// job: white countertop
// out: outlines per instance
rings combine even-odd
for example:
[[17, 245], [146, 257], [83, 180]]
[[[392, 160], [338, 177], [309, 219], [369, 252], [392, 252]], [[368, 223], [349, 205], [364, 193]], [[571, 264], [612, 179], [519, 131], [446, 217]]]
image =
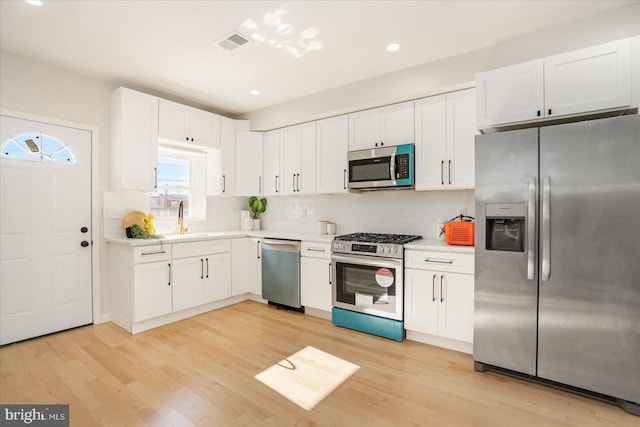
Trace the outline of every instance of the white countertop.
[[[161, 243], [179, 243], [197, 241], [236, 238], [248, 237], [263, 238], [276, 238], [321, 243], [331, 243], [335, 237], [334, 235], [320, 234], [304, 232], [271, 231], [267, 230], [255, 231], [236, 231], [198, 232], [168, 235], [160, 239], [105, 238], [108, 243], [132, 246], [143, 246]], [[448, 245], [445, 241], [436, 239], [421, 239], [404, 245], [407, 250], [431, 250], [474, 254], [474, 247], [464, 246]]]
[[421, 239], [404, 245], [405, 249], [410, 250], [432, 250], [439, 251], [454, 252], [474, 254], [475, 250], [474, 246], [465, 246], [451, 245], [447, 244], [444, 240], [432, 239]]
[[119, 238], [104, 238], [108, 243], [132, 246], [145, 246], [161, 243], [179, 243], [197, 241], [223, 239], [247, 237], [266, 238], [275, 238], [313, 242], [330, 243], [335, 236], [331, 235], [301, 232], [267, 231], [229, 231], [207, 232], [196, 232], [181, 234], [166, 235], [162, 238], [158, 239], [141, 239]]

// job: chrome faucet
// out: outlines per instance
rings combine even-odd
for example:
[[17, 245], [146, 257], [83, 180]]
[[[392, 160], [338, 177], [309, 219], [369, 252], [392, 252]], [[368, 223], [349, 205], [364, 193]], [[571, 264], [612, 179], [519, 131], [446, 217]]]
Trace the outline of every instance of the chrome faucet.
[[179, 202], [178, 215], [179, 234], [184, 234], [186, 230], [184, 226], [184, 213], [183, 200]]

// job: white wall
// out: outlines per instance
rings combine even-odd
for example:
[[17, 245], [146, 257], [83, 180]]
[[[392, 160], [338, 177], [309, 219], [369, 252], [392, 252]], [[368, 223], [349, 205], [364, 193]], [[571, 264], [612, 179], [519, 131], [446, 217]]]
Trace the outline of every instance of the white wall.
[[[472, 86], [477, 72], [514, 64], [633, 36], [640, 34], [640, 3], [594, 17], [524, 35], [514, 39], [510, 39], [486, 48], [356, 82], [306, 96], [274, 106], [246, 114], [239, 117], [250, 120], [252, 130], [267, 130], [387, 104], [424, 97]], [[425, 43], [437, 43], [437, 40], [426, 40]]]

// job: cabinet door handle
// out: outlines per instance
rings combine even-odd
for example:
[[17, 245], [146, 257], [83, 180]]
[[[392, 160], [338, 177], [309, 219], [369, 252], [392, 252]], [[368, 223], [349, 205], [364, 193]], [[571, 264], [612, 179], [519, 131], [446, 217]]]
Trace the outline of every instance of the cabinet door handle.
[[152, 255], [163, 254], [167, 252], [164, 250], [160, 250], [162, 251], [148, 252], [144, 252], [140, 254], [143, 256]]
[[453, 264], [454, 261], [452, 260], [436, 259], [430, 258], [428, 258], [423, 261], [425, 262], [432, 263], [449, 264]]
[[443, 291], [443, 282], [444, 274], [441, 274], [440, 277], [440, 301], [441, 303], [444, 302]]
[[344, 169], [343, 176], [343, 184], [344, 190], [347, 190], [346, 175], [347, 177], [347, 169]]
[[256, 247], [257, 249], [257, 259], [261, 259], [260, 242], [261, 241], [257, 241]]
[[155, 167], [154, 168], [154, 189], [157, 189], [158, 187], [157, 183], [158, 181], [158, 170], [157, 166]]
[[209, 262], [208, 258], [205, 258], [206, 262], [206, 268], [207, 266], [206, 273], [206, 278], [209, 278]]
[[259, 176], [259, 186], [258, 193], [262, 193], [262, 178], [263, 177]]
[[295, 192], [296, 190], [296, 174], [293, 174], [292, 177], [292, 191]]
[[278, 193], [279, 191], [278, 185], [279, 183], [279, 177], [277, 174], [275, 177], [275, 192]]
[[224, 173], [222, 176], [222, 183], [223, 181], [222, 188], [222, 192], [225, 193], [226, 191], [226, 176]]
[[548, 115], [551, 115], [552, 113], [552, 109], [548, 109]]
[[296, 174], [296, 184], [297, 192], [300, 192], [300, 174], [298, 174], [300, 173]]
[[436, 300], [435, 292], [435, 288], [436, 274], [433, 274], [432, 281], [432, 301], [435, 302]]
[[441, 185], [444, 185], [444, 160], [442, 160], [441, 163]]
[[205, 278], [204, 277], [204, 263], [203, 259], [199, 260], [201, 261], [201, 279]]
[[332, 265], [333, 264], [329, 263], [329, 284], [332, 285]]
[[537, 110], [537, 116], [540, 117], [541, 115], [541, 110]]
[[325, 252], [325, 249], [321, 248], [315, 248], [309, 247], [311, 248], [307, 248], [307, 251], [316, 252]]
[[451, 184], [451, 165], [452, 163], [450, 159], [448, 162], [448, 182], [450, 186]]
[[168, 262], [169, 273], [169, 277], [168, 286], [171, 286], [172, 278], [171, 264], [169, 263]]

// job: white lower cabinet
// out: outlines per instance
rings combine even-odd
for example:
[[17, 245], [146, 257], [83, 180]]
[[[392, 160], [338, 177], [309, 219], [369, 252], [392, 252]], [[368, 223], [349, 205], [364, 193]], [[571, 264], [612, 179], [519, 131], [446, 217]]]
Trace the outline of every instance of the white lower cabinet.
[[[135, 333], [219, 307], [226, 304], [224, 300], [232, 296], [231, 268], [232, 264], [231, 239], [220, 239], [194, 242], [166, 244], [162, 242], [153, 245], [133, 247], [115, 244], [109, 246], [109, 259], [112, 278], [112, 321], [130, 332]], [[223, 305], [214, 306], [209, 303], [219, 302]]]
[[204, 303], [204, 282], [203, 278], [204, 264], [204, 258], [197, 257], [178, 259], [173, 261], [172, 272], [174, 281], [173, 292], [173, 310], [176, 311], [199, 305]]
[[332, 307], [331, 280], [331, 245], [328, 243], [316, 243], [303, 241], [301, 245], [301, 303], [306, 309], [310, 308], [330, 312]]
[[248, 268], [247, 270], [248, 274], [248, 288], [249, 292], [258, 295], [262, 295], [262, 266], [261, 243], [261, 239], [257, 238], [249, 238], [249, 245], [247, 246]]
[[173, 312], [229, 297], [231, 296], [231, 243], [230, 239], [218, 240], [183, 243], [177, 243], [173, 245], [173, 264], [172, 268], [173, 278]]
[[168, 260], [149, 263], [139, 264], [134, 265], [134, 300], [133, 321], [140, 321], [167, 314], [172, 312], [171, 262]]
[[463, 351], [470, 351], [470, 346], [455, 344], [459, 342], [469, 344], [473, 342], [474, 283], [473, 268], [473, 253], [464, 254], [447, 252], [407, 250], [405, 254], [405, 328], [408, 332], [408, 339], [411, 331], [426, 335], [426, 342]]
[[224, 252], [226, 253], [211, 254], [205, 257], [204, 301], [206, 303], [216, 301], [232, 296], [231, 267], [231, 252]]

